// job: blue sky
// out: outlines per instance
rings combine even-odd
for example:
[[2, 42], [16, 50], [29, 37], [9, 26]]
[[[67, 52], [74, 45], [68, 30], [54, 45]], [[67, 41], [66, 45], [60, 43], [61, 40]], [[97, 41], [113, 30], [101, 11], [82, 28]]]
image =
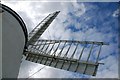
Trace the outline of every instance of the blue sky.
[[[100, 65], [97, 75], [94, 77], [92, 78], [102, 78], [100, 77], [107, 78], [117, 78], [118, 76], [118, 6], [119, 6], [118, 2], [75, 2], [77, 1], [71, 2], [42, 2], [38, 1], [34, 2], [28, 1], [13, 1], [15, 2], [9, 1], [3, 1], [3, 3], [7, 5], [17, 12], [23, 19], [27, 25], [28, 31], [29, 32], [46, 16], [50, 13], [56, 11], [60, 10], [61, 11], [60, 13], [55, 20], [45, 32], [41, 37], [45, 39], [62, 39], [73, 40], [77, 40], [84, 41], [82, 40], [93, 41], [98, 41], [109, 42], [109, 45], [107, 46], [103, 46], [99, 61], [105, 63], [105, 65]], [[87, 77], [91, 77], [93, 76], [84, 75], [72, 72], [56, 69], [50, 67], [46, 67], [32, 77], [35, 78], [46, 78], [44, 77], [53, 78], [61, 78], [59, 77], [66, 78], [76, 78]], [[35, 72], [42, 67], [43, 67], [43, 65], [30, 62], [23, 60], [20, 69], [19, 77], [23, 77], [24, 78], [30, 76], [31, 74]], [[26, 72], [26, 74], [22, 75], [24, 72], [25, 70]], [[45, 75], [48, 74], [47, 76]]]

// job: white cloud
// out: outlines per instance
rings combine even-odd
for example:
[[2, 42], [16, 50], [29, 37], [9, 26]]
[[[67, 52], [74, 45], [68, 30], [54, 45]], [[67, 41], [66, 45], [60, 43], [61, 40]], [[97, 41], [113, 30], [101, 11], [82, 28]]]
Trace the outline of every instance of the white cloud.
[[118, 9], [115, 11], [114, 11], [112, 16], [114, 17], [118, 17], [119, 15], [120, 10]]
[[73, 11], [72, 13], [76, 16], [79, 17], [83, 14], [84, 14], [86, 10], [85, 11], [85, 7], [83, 3], [78, 3], [80, 4], [76, 3], [73, 3], [73, 9], [70, 11], [74, 10]]
[[[114, 36], [112, 33], [104, 34], [103, 33], [98, 31], [95, 27], [91, 28], [87, 25], [83, 27], [81, 26], [82, 22], [79, 23], [73, 19], [72, 18], [72, 17], [68, 15], [69, 12], [73, 13], [75, 17], [81, 17], [86, 11], [87, 9], [95, 6], [91, 6], [86, 9], [86, 5], [85, 7], [84, 3], [76, 3], [76, 0], [73, 2], [48, 2], [46, 1], [46, 2], [34, 1], [36, 2], [26, 1], [12, 2], [8, 1], [4, 1], [3, 3], [9, 6], [17, 12], [19, 13], [19, 14], [23, 19], [27, 25], [29, 32], [45, 17], [50, 13], [56, 11], [60, 10], [61, 11], [60, 13], [55, 20], [44, 33], [43, 32], [42, 38], [49, 39], [70, 39], [79, 40], [98, 41], [110, 41], [113, 37]], [[105, 71], [100, 71], [101, 69], [99, 71], [97, 75], [97, 77], [117, 77], [117, 66], [116, 59], [114, 58], [109, 55], [115, 51], [116, 51], [116, 44], [113, 44], [113, 43], [108, 46], [105, 46], [102, 50], [103, 52], [101, 53], [102, 57], [108, 56], [104, 61], [106, 65], [100, 68]], [[76, 76], [78, 77], [82, 77], [74, 73], [60, 70], [48, 67], [46, 67], [33, 76], [32, 77], [40, 78], [38, 77], [45, 78], [50, 78], [50, 77], [54, 78], [54, 77], [58, 78], [65, 77], [67, 78]], [[23, 60], [20, 70], [19, 77], [23, 77], [24, 78], [30, 76], [31, 74], [35, 72], [42, 67], [44, 66], [39, 64], [29, 62]], [[67, 29], [70, 24], [74, 24], [77, 29], [83, 28], [83, 31], [73, 32], [71, 31], [73, 30]], [[111, 62], [115, 64], [108, 68], [110, 68], [110, 70], [109, 70], [105, 68], [111, 65], [110, 61], [112, 60], [113, 61]], [[86, 15], [85, 20], [89, 20], [92, 18], [87, 16]], [[68, 22], [64, 23], [67, 19]], [[107, 38], [108, 40], [105, 39]], [[113, 68], [116, 67], [115, 69]], [[104, 76], [102, 75], [105, 74]], [[75, 56], [77, 56], [76, 54]], [[46, 75], [47, 73], [47, 77]], [[110, 74], [107, 74], [108, 73]], [[66, 75], [63, 75], [64, 74]], [[111, 76], [112, 75], [114, 76]]]
[[[103, 61], [105, 64], [106, 65], [101, 65], [98, 70], [97, 76], [94, 78], [102, 78], [100, 77], [105, 78], [118, 78], [118, 58], [117, 60], [114, 56], [110, 56], [105, 59], [103, 59]], [[103, 74], [104, 74], [104, 75], [103, 76]]]

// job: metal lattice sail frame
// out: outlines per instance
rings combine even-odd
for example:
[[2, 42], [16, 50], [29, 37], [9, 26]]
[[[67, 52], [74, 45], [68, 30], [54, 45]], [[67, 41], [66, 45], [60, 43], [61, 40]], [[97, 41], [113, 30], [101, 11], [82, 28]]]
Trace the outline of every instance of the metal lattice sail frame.
[[[26, 60], [33, 62], [42, 64], [64, 70], [76, 72], [83, 74], [86, 74], [95, 76], [98, 68], [99, 64], [103, 64], [98, 62], [102, 46], [104, 45], [108, 45], [108, 43], [101, 42], [89, 41], [80, 41], [62, 40], [49, 40], [39, 39], [39, 38], [42, 34], [45, 31], [52, 21], [53, 21], [60, 11], [57, 11], [53, 13], [48, 15], [44, 20], [33, 29], [29, 35], [29, 40], [27, 46], [28, 47], [25, 52], [24, 54], [26, 55]], [[94, 57], [94, 58], [92, 57], [93, 55]]]

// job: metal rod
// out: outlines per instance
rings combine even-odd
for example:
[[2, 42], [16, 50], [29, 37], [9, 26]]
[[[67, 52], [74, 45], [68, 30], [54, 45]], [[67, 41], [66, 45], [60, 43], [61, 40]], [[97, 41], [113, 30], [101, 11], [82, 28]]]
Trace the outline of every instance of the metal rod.
[[[47, 59], [44, 64], [45, 65], [48, 59], [48, 56]], [[49, 43], [48, 47], [50, 45]]]
[[94, 44], [92, 44], [89, 54], [87, 60], [88, 63], [90, 56], [91, 55]]
[[79, 61], [81, 59], [83, 52], [85, 48], [86, 44], [84, 46], [78, 59]]
[[[30, 53], [28, 61], [29, 59], [29, 62], [32, 56]], [[33, 46], [31, 44], [30, 52], [32, 50]]]
[[[88, 57], [86, 62], [88, 62], [92, 51], [94, 44], [95, 43], [93, 43], [90, 50]], [[86, 64], [83, 74], [85, 74], [88, 64]]]
[[51, 52], [55, 44], [55, 41], [54, 43], [48, 53], [52, 53]]
[[53, 54], [52, 53], [53, 57], [52, 56], [52, 60], [51, 60], [49, 65], [51, 65], [53, 60], [55, 55], [53, 55], [54, 53], [55, 54], [61, 42], [60, 41], [56, 49]]
[[[65, 58], [67, 55], [71, 47], [72, 43], [72, 41], [66, 53], [63, 58]], [[62, 70], [62, 66], [63, 67], [66, 60], [63, 60], [63, 62], [61, 68]]]
[[[78, 42], [73, 53], [71, 57], [70, 58], [70, 59], [74, 59], [73, 58], [76, 52], [77, 48], [79, 44]], [[72, 63], [71, 60], [69, 66], [67, 70], [69, 70], [71, 66]]]
[[[83, 47], [83, 48], [80, 55], [78, 59], [80, 61], [84, 50], [86, 45], [86, 43]], [[76, 72], [79, 66], [79, 64], [78, 62], [75, 72]]]
[[67, 70], [69, 71], [70, 68], [72, 63], [73, 62], [69, 61], [70, 63]]
[[61, 42], [60, 41], [56, 49], [53, 54], [53, 57], [55, 55], [57, 50], [58, 50], [59, 47]]
[[62, 65], [60, 69], [62, 69], [66, 60], [63, 60], [63, 61]]
[[[65, 41], [64, 44], [61, 50], [57, 56], [58, 57], [61, 55], [66, 43]], [[56, 67], [58, 62], [60, 61], [58, 59], [54, 67]]]
[[[45, 50], [45, 54], [47, 54], [47, 51], [50, 45], [49, 43], [47, 47]], [[50, 40], [50, 42], [51, 42], [51, 41]]]
[[66, 43], [65, 41], [64, 44], [61, 50], [57, 56], [60, 56], [61, 55]]
[[[39, 56], [37, 60], [36, 59], [36, 63], [37, 63], [40, 57], [40, 52], [39, 55], [37, 56]], [[40, 49], [41, 45], [37, 48], [39, 49], [38, 50]], [[41, 43], [42, 45], [43, 41], [41, 41]], [[43, 47], [42, 46], [42, 48], [43, 48]]]
[[95, 65], [95, 69], [92, 76], [95, 76], [96, 74], [96, 72], [98, 68], [99, 64], [97, 65]]
[[35, 49], [38, 50], [39, 50], [41, 46], [41, 45], [43, 42], [44, 41], [40, 41], [40, 46], [39, 44], [38, 48]]
[[65, 55], [63, 56], [66, 57], [67, 56], [72, 44], [72, 42], [71, 42], [69, 47]]
[[[55, 56], [54, 58], [57, 59], [61, 60], [65, 60], [74, 62], [78, 62], [78, 60], [76, 59], [71, 59], [67, 58], [67, 59]], [[97, 64], [89, 62], [81, 61], [80, 62], [80, 63], [93, 65], [102, 64], [104, 63], [97, 63]], [[41, 54], [39, 55], [42, 56], [52, 58], [54, 56]], [[26, 53], [29, 54], [29, 53], [33, 55], [38, 55], [38, 53], [34, 53], [29, 51], [29, 52]]]
[[[41, 50], [42, 52], [45, 46], [44, 44]], [[41, 63], [44, 57], [43, 56], [40, 62]], [[45, 41], [45, 45], [47, 42], [48, 41]], [[42, 54], [44, 54], [43, 51]]]
[[29, 60], [29, 61], [33, 61], [31, 59], [35, 56], [31, 54], [31, 56]]
[[103, 45], [100, 45], [100, 49], [99, 49], [97, 58], [96, 59], [96, 63], [98, 63], [99, 58], [102, 46]]
[[31, 54], [25, 54], [27, 55], [26, 60], [30, 59], [29, 58], [29, 55]]
[[78, 42], [73, 53], [71, 57], [69, 58], [73, 58], [76, 52], [77, 48], [79, 44]]
[[[44, 44], [40, 51], [44, 51], [43, 50], [45, 46]], [[47, 42], [48, 41], [43, 42], [46, 44]], [[42, 52], [41, 54], [43, 54]]]
[[30, 57], [26, 60], [30, 61], [32, 55], [31, 56], [30, 52], [28, 56]]
[[[36, 57], [36, 55], [35, 55], [32, 60], [32, 63]], [[36, 42], [37, 45], [39, 42]], [[35, 49], [37, 47], [32, 48]]]
[[[66, 53], [63, 58], [68, 58], [66, 57], [71, 47], [72, 43], [72, 41]], [[64, 60], [62, 65], [61, 68], [62, 70], [62, 66], [63, 67], [66, 60]], [[71, 65], [71, 64], [70, 63], [70, 65]]]
[[[57, 42], [59, 41], [64, 42], [68, 41], [66, 42], [71, 42], [83, 44], [93, 44], [93, 43], [98, 45], [102, 45], [100, 44], [105, 45], [109, 45], [109, 43], [103, 42], [90, 41], [79, 41], [67, 40], [51, 40]], [[47, 39], [43, 39], [41, 40], [45, 40]], [[40, 41], [39, 39], [38, 41]], [[48, 39], [47, 41], [49, 41]]]
[[[54, 43], [48, 53], [51, 53], [52, 50], [55, 44], [56, 43]], [[39, 63], [41, 63], [44, 57], [42, 57], [41, 62]]]
[[55, 67], [56, 67], [58, 62], [59, 62], [59, 60], [58, 58], [54, 66]]

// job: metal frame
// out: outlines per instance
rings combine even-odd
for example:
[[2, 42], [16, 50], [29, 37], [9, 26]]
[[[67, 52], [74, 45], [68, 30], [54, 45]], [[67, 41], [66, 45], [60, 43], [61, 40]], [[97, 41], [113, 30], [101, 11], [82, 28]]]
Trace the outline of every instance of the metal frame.
[[[100, 64], [104, 64], [102, 63], [97, 62], [99, 61], [100, 51], [101, 53], [101, 48], [104, 45], [109, 45], [106, 43], [102, 42], [86, 41], [79, 41], [63, 40], [37, 40], [36, 43], [42, 43], [38, 45], [39, 44], [34, 45], [32, 42], [29, 46], [33, 46], [35, 47], [31, 50], [27, 49], [29, 50], [25, 53], [29, 55], [27, 56], [26, 60], [42, 64], [50, 66], [57, 68], [66, 70], [70, 71], [77, 72], [84, 74], [92, 75], [95, 76], [97, 71], [98, 65]], [[92, 61], [89, 60], [92, 53], [93, 48], [94, 49], [93, 45], [97, 45], [99, 48], [97, 49], [98, 51], [97, 55], [96, 60]], [[86, 45], [91, 45], [90, 50], [87, 58], [85, 59], [87, 60], [82, 60], [83, 54], [86, 54], [84, 48], [89, 49]], [[78, 59], [74, 58], [74, 55], [79, 53], [76, 52], [78, 51], [81, 46], [82, 48]], [[72, 45], [72, 43], [74, 47], [75, 45], [75, 48], [73, 52], [70, 54], [72, 54], [69, 58], [68, 56], [70, 52], [68, 51], [71, 49]], [[60, 56], [63, 54], [63, 50], [64, 50], [67, 45], [69, 47], [66, 49], [66, 53], [62, 56], [64, 57]], [[37, 46], [42, 46], [42, 48], [37, 48]], [[55, 48], [54, 44], [57, 44], [57, 47]], [[60, 50], [59, 53], [56, 51]], [[49, 49], [47, 52], [48, 47]], [[55, 50], [52, 49], [56, 48], [55, 49]], [[55, 54], [58, 53], [57, 55]], [[33, 59], [36, 58], [38, 59]]]

